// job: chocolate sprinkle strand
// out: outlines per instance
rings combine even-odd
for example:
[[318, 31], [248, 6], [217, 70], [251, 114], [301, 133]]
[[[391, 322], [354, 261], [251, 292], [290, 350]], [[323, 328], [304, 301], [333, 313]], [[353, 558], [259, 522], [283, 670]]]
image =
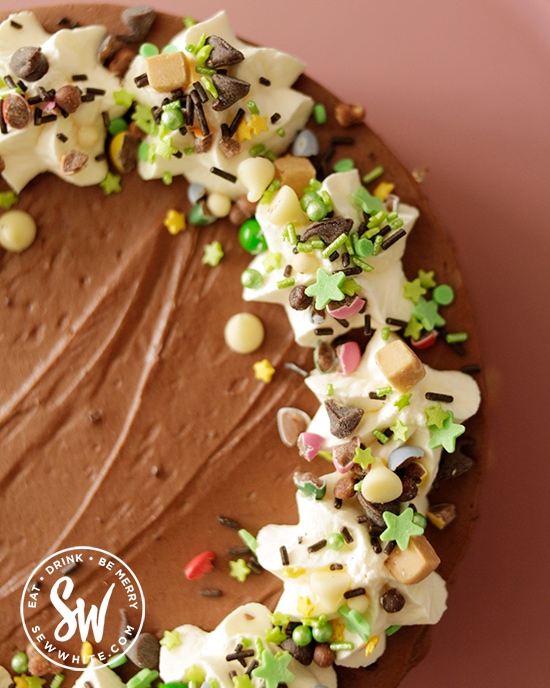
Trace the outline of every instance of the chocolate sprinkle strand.
[[254, 659], [250, 664], [246, 670], [244, 675], [250, 675], [254, 669], [258, 667], [260, 662], [256, 659]]
[[346, 526], [343, 526], [340, 532], [344, 538], [345, 542], [348, 544], [352, 543], [354, 540], [349, 530]]
[[209, 126], [203, 109], [201, 99], [198, 92], [195, 88], [190, 94], [191, 99], [193, 103], [199, 125], [203, 136], [207, 136], [210, 132]]
[[259, 79], [259, 83], [262, 85], [266, 86], [270, 86], [271, 85], [271, 81], [268, 79], [262, 76], [260, 76]]
[[283, 566], [288, 566], [290, 562], [287, 549], [284, 545], [279, 548], [279, 550], [281, 558], [281, 562]]
[[221, 515], [217, 517], [219, 524], [231, 529], [238, 530], [241, 528], [241, 525], [235, 520], [231, 518]]
[[354, 589], [347, 591], [343, 595], [345, 599], [349, 599], [360, 596], [366, 594], [366, 591], [364, 587], [359, 587]]
[[141, 88], [145, 87], [149, 84], [149, 80], [147, 75], [148, 74], [144, 73], [134, 78], [134, 82], [135, 82], [137, 88]]
[[344, 568], [342, 564], [338, 563], [334, 563], [330, 565], [329, 569], [332, 570], [341, 570]]
[[214, 166], [210, 167], [210, 172], [232, 183], [236, 183], [238, 177], [226, 171]]
[[255, 652], [252, 648], [247, 650], [240, 650], [232, 653], [225, 656], [226, 661], [232, 661], [236, 660], [240, 662], [244, 667], [246, 663], [240, 661], [246, 658], [253, 657]]
[[23, 25], [19, 23], [12, 19], [10, 21], [10, 26], [13, 28], [18, 29], [18, 30], [23, 28]]
[[270, 116], [270, 118], [271, 124], [276, 124], [281, 118], [281, 117], [280, 113], [277, 112]]
[[385, 239], [381, 245], [382, 250], [386, 250], [389, 248], [400, 239], [406, 236], [406, 231], [402, 228], [396, 231], [395, 231], [386, 239]]
[[16, 83], [10, 75], [6, 75], [4, 78], [4, 81], [9, 88], [12, 89], [16, 89], [17, 87]]
[[406, 328], [408, 324], [407, 322], [396, 318], [388, 317], [387, 317], [385, 321], [387, 325], [392, 325], [402, 329]]
[[87, 81], [88, 80], [88, 76], [85, 74], [76, 74], [71, 76], [71, 78], [73, 82]]
[[216, 588], [204, 588], [200, 590], [200, 595], [204, 597], [210, 597], [214, 598], [221, 597], [223, 594], [221, 590]]
[[431, 392], [425, 392], [425, 398], [430, 401], [434, 401], [448, 403], [452, 403], [454, 400], [454, 396], [441, 393]]
[[327, 327], [323, 327], [325, 328], [316, 328], [313, 333], [317, 336], [329, 336], [333, 334], [334, 332], [333, 328]]
[[313, 553], [318, 551], [322, 549], [326, 546], [327, 542], [327, 540], [326, 539], [322, 539], [307, 548], [308, 553]]
[[245, 112], [243, 108], [239, 108], [236, 113], [232, 121], [229, 126], [230, 136], [232, 137], [235, 133], [239, 126], [242, 120], [245, 115]]

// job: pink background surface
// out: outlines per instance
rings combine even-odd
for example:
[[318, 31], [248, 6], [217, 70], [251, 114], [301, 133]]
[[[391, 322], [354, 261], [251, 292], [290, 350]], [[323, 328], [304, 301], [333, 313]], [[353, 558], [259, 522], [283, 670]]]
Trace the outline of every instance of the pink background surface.
[[[546, 214], [550, 160], [550, 3], [543, 0], [353, 0], [202, 1], [198, 3], [151, 0], [156, 9], [203, 18], [223, 7], [228, 11], [235, 30], [242, 37], [288, 51], [308, 62], [307, 73], [346, 102], [361, 102], [367, 107], [368, 121], [409, 169], [426, 165], [431, 169], [424, 188], [440, 221], [452, 236], [477, 319], [489, 387], [488, 410], [491, 449], [475, 535], [452, 590], [449, 609], [434, 632], [430, 656], [402, 683], [403, 688], [436, 688], [548, 686], [550, 662], [546, 621], [550, 612], [549, 557], [546, 502], [550, 492], [550, 462], [546, 445], [550, 423], [546, 396], [550, 375], [546, 351], [550, 333], [548, 314], [550, 227]], [[57, 3], [34, 0], [34, 6]], [[20, 4], [1, 0], [4, 7]]]

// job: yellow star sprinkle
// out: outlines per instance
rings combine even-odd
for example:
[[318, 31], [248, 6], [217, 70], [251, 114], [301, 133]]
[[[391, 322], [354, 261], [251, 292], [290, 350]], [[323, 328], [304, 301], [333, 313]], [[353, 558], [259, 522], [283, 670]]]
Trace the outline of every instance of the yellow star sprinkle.
[[373, 191], [373, 195], [378, 198], [385, 200], [388, 195], [394, 190], [395, 186], [393, 183], [387, 182], [380, 182]]
[[268, 359], [264, 359], [253, 364], [254, 374], [255, 378], [265, 383], [270, 383], [275, 371], [274, 367], [271, 364]]
[[344, 640], [344, 634], [346, 626], [344, 622], [338, 619], [334, 619], [329, 621], [333, 629], [332, 642], [339, 642]]
[[267, 124], [267, 117], [256, 114], [252, 114], [251, 118], [250, 127], [254, 135], [258, 135], [262, 132], [270, 131]]
[[164, 220], [164, 225], [168, 230], [170, 234], [175, 235], [177, 234], [186, 228], [186, 220], [184, 214], [174, 209], [170, 209], [167, 213]]
[[301, 616], [308, 618], [313, 614], [314, 609], [314, 605], [309, 597], [298, 596], [297, 609]]
[[15, 676], [14, 675], [13, 680], [16, 686], [16, 688], [27, 688], [28, 685], [25, 674], [20, 676]]
[[242, 142], [245, 140], [252, 140], [253, 132], [250, 123], [243, 118], [240, 123], [235, 133], [235, 138], [236, 136], [237, 141]]

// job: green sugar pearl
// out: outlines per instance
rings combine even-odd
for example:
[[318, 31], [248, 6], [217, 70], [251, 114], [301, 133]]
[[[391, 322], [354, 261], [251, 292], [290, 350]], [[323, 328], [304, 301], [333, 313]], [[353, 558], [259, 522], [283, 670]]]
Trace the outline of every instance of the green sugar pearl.
[[338, 551], [344, 546], [345, 542], [343, 535], [339, 533], [332, 533], [327, 539], [327, 543], [328, 547], [334, 550]]
[[308, 645], [312, 640], [312, 632], [310, 628], [303, 624], [298, 626], [293, 630], [292, 635], [292, 639], [296, 645], [300, 647], [304, 647]]
[[241, 284], [245, 287], [251, 289], [258, 289], [262, 286], [263, 282], [263, 278], [260, 272], [252, 268], [247, 268], [242, 272], [241, 277]]
[[28, 657], [25, 652], [21, 651], [14, 654], [11, 660], [11, 667], [14, 673], [21, 674], [26, 673], [28, 669]]

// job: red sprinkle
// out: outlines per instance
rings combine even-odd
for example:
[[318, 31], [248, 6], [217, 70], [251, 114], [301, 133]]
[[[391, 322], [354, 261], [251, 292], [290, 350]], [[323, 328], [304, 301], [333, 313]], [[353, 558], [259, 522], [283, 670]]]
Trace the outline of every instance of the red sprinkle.
[[184, 572], [187, 579], [195, 579], [200, 578], [211, 571], [213, 568], [213, 563], [216, 555], [210, 551], [205, 551], [193, 558], [185, 567]]

